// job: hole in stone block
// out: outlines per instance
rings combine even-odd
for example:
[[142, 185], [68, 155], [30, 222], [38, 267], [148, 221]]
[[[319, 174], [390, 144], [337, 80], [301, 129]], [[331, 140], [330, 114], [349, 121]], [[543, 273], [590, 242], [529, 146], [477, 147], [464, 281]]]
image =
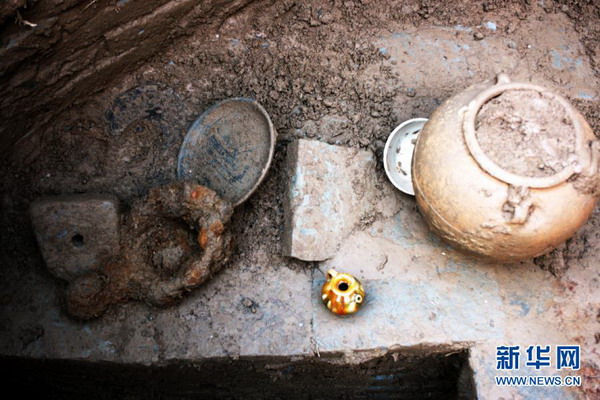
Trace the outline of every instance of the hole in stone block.
[[74, 247], [79, 248], [83, 247], [85, 243], [84, 240], [84, 238], [80, 233], [76, 234], [71, 238], [71, 241]]

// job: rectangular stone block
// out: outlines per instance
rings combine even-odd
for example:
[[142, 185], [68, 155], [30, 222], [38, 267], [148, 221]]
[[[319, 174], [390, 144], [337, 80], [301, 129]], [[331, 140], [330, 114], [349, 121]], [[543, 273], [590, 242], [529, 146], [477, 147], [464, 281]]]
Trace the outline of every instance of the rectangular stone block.
[[55, 276], [66, 279], [81, 275], [95, 269], [102, 262], [120, 253], [119, 234], [119, 221], [120, 217], [118, 199], [108, 195], [75, 195], [43, 198], [32, 203], [30, 213], [33, 226], [39, 247], [49, 270]]
[[368, 151], [331, 145], [314, 140], [301, 139], [294, 142], [288, 148], [287, 161], [288, 179], [286, 196], [284, 201], [285, 227], [283, 242], [283, 250], [285, 255], [308, 261], [318, 261], [326, 259], [334, 255], [341, 242], [361, 219], [365, 215], [372, 209], [372, 194], [376, 179], [374, 170], [375, 162], [373, 154]]

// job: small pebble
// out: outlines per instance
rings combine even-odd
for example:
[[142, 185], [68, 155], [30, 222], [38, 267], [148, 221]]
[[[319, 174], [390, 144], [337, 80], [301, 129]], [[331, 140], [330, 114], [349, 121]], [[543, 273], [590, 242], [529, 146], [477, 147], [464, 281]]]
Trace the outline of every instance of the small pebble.
[[247, 298], [245, 298], [242, 300], [242, 304], [246, 307], [251, 307], [252, 305], [253, 304], [251, 300]]
[[482, 40], [486, 37], [485, 36], [484, 34], [480, 32], [476, 32], [473, 36], [475, 40]]
[[368, 138], [364, 138], [364, 137], [359, 139], [359, 143], [364, 146], [366, 146], [370, 144], [370, 140]]

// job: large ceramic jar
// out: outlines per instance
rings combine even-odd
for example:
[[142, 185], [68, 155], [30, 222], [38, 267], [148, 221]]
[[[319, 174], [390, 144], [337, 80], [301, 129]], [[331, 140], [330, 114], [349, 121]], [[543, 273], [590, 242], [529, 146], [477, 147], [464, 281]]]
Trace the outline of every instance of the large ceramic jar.
[[545, 88], [533, 84], [511, 82], [507, 76], [501, 74], [496, 80], [473, 86], [449, 99], [434, 112], [419, 135], [413, 158], [412, 173], [417, 202], [427, 222], [434, 231], [454, 247], [500, 261], [511, 261], [542, 255], [572, 236], [592, 213], [599, 193], [598, 165], [600, 157], [600, 145], [589, 125], [567, 100]]

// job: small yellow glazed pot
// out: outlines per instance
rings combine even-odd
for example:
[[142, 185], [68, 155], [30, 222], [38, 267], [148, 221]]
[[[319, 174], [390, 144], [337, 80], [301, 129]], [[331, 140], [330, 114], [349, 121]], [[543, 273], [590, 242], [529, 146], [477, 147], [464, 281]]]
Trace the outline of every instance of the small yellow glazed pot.
[[[600, 158], [600, 145], [589, 125], [567, 100], [545, 88], [533, 84], [511, 82], [507, 76], [501, 74], [496, 80], [473, 86], [447, 100], [431, 116], [419, 135], [413, 158], [412, 175], [417, 203], [430, 228], [454, 247], [499, 261], [513, 261], [541, 255], [551, 250], [574, 234], [592, 213], [598, 197], [599, 185], [598, 165]], [[487, 102], [508, 91], [533, 91], [565, 108], [561, 111], [566, 117], [561, 121], [570, 120], [573, 134], [573, 154], [563, 168], [548, 176], [522, 176], [499, 166], [483, 149], [476, 134], [478, 113]], [[547, 115], [551, 122], [554, 115]]]
[[360, 281], [351, 275], [344, 273], [339, 273], [334, 270], [329, 270], [326, 276], [326, 280], [322, 288], [322, 300], [326, 307], [332, 312], [339, 315], [353, 314], [361, 307], [365, 299], [365, 291]]

